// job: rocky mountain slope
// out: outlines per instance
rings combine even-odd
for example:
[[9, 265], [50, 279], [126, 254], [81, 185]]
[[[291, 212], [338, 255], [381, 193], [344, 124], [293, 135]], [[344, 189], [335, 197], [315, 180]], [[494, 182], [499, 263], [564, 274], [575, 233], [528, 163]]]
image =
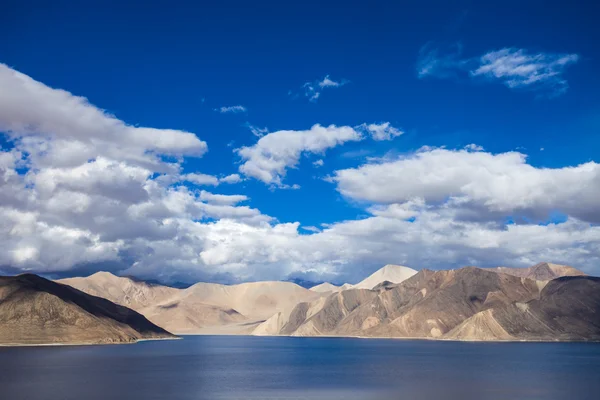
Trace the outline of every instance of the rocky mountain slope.
[[9, 345], [62, 344], [127, 343], [143, 339], [174, 338], [170, 333], [147, 320], [144, 316], [126, 307], [118, 305], [106, 299], [89, 295], [69, 286], [53, 282], [33, 274], [25, 274], [12, 277], [0, 277], [0, 344]]
[[466, 340], [600, 340], [600, 279], [582, 276], [558, 278], [549, 282], [523, 278], [492, 270], [469, 267], [456, 270], [442, 271], [423, 270], [399, 284], [383, 283], [376, 290], [354, 289], [337, 292], [316, 301], [298, 304], [289, 314], [274, 316], [255, 329], [255, 334], [274, 334], [300, 336], [320, 336], [324, 335], [345, 336], [455, 339]]
[[498, 267], [495, 269], [499, 272], [530, 279], [541, 280], [550, 280], [565, 276], [584, 276], [585, 274], [581, 271], [569, 266], [548, 263], [544, 262], [545, 263], [540, 263], [528, 268], [518, 268]]

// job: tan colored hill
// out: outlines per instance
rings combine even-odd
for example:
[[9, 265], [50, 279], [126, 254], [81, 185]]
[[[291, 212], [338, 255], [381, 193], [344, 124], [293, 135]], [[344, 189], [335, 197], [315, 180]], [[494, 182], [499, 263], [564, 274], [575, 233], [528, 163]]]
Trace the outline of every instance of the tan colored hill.
[[50, 281], [33, 274], [25, 274], [12, 277], [0, 277], [0, 344], [9, 345], [62, 344], [130, 343], [142, 339], [175, 338], [170, 333], [153, 324], [140, 314], [130, 309], [111, 302], [105, 299], [89, 295], [69, 286]]
[[499, 267], [495, 268], [496, 271], [512, 275], [530, 279], [545, 281], [554, 279], [565, 276], [583, 276], [586, 274], [581, 271], [569, 266], [555, 264], [543, 262], [528, 268], [521, 268]]
[[101, 271], [87, 277], [77, 277], [58, 280], [56, 281], [74, 287], [91, 295], [102, 297], [121, 305], [137, 310], [164, 302], [177, 295], [180, 290], [166, 286], [150, 284], [142, 281], [137, 281], [130, 278], [116, 276], [108, 272]]
[[196, 301], [220, 307], [234, 309], [250, 319], [259, 320], [268, 318], [280, 311], [293, 308], [297, 303], [313, 300], [319, 298], [320, 294], [311, 291], [291, 282], [253, 282], [234, 285], [223, 285], [204, 283], [198, 283], [183, 291], [181, 300], [192, 298]]
[[331, 294], [324, 299], [300, 304], [286, 316], [282, 314], [275, 320], [270, 320], [258, 327], [256, 334], [275, 334], [299, 336], [320, 336], [324, 335], [343, 336], [425, 338], [472, 340], [600, 340], [600, 303], [598, 298], [600, 291], [600, 279], [587, 277], [560, 278], [541, 286], [537, 281], [474, 267], [468, 267], [457, 270], [443, 271], [423, 270], [399, 284], [383, 284], [376, 290], [347, 290]]
[[308, 290], [314, 291], [312, 292], [323, 293], [334, 292], [342, 290], [341, 287], [332, 284], [328, 282], [325, 282], [318, 285], [312, 287]]
[[416, 270], [403, 266], [388, 264], [371, 275], [362, 281], [352, 286], [355, 289], [372, 289], [379, 284], [383, 282], [399, 283], [409, 278], [417, 273]]
[[114, 275], [106, 272], [100, 272], [87, 277], [64, 279], [59, 281], [90, 294], [103, 296], [119, 304], [128, 305], [145, 316], [154, 323], [174, 333], [183, 334], [219, 333], [236, 334], [250, 333], [255, 325], [281, 311], [291, 309], [299, 302], [313, 300], [321, 295], [289, 282], [258, 282], [235, 285], [223, 285], [207, 283], [199, 283], [186, 289], [177, 289], [159, 285], [153, 285]]

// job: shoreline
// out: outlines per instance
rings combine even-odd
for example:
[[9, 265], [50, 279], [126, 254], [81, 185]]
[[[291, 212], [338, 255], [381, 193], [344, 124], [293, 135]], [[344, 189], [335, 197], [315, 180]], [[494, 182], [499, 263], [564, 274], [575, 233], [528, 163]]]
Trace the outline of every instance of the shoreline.
[[242, 336], [246, 337], [267, 338], [272, 337], [287, 338], [310, 339], [350, 339], [373, 340], [419, 341], [442, 342], [471, 343], [577, 343], [600, 343], [600, 339], [585, 340], [535, 339], [489, 340], [477, 340], [421, 337], [382, 337], [329, 335], [307, 336], [275, 335], [228, 334], [192, 333], [187, 333], [168, 338], [147, 338], [139, 339], [129, 342], [94, 343], [90, 342], [54, 343], [35, 343], [31, 344], [9, 343], [0, 343], [0, 348], [5, 347], [48, 347], [71, 346], [93, 346], [116, 345], [131, 345], [143, 342], [155, 341], [182, 340], [186, 337], [200, 336], [231, 337], [237, 337]]
[[476, 340], [460, 339], [440, 338], [418, 337], [381, 337], [359, 336], [352, 336], [328, 335], [306, 336], [278, 335], [259, 335], [237, 334], [193, 334], [182, 334], [179, 336], [235, 336], [258, 337], [264, 338], [273, 337], [309, 339], [317, 338], [336, 339], [386, 340], [429, 341], [469, 343], [600, 343], [600, 339], [585, 340], [535, 339], [523, 339], [501, 340]]
[[111, 342], [107, 343], [97, 342], [76, 342], [54, 343], [32, 343], [28, 344], [16, 343], [0, 343], [0, 348], [4, 347], [8, 348], [21, 347], [50, 347], [73, 346], [96, 346], [119, 345], [133, 345], [142, 342], [154, 341], [173, 340], [179, 340], [183, 339], [179, 336], [175, 336], [171, 338], [148, 338], [138, 339], [128, 342]]

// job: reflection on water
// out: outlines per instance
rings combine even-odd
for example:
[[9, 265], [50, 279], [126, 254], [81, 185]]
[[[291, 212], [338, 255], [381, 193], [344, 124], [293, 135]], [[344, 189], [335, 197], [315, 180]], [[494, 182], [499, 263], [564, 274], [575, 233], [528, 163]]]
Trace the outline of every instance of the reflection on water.
[[8, 400], [65, 400], [146, 399], [193, 400], [216, 399], [367, 399], [371, 400], [470, 399], [496, 400], [519, 399], [598, 399], [600, 391], [600, 344], [572, 343], [467, 343], [422, 341], [268, 337], [188, 336], [184, 340], [144, 342], [135, 345], [62, 347], [0, 348], [0, 398]]

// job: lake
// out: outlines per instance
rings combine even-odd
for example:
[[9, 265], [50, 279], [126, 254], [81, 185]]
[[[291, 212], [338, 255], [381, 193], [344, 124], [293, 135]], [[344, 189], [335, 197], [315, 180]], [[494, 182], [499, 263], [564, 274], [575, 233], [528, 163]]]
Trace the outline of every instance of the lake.
[[220, 336], [186, 336], [183, 340], [142, 342], [134, 345], [0, 348], [0, 399], [5, 400], [108, 400], [164, 399], [173, 400], [234, 399], [370, 399], [404, 399], [409, 400], [432, 399], [483, 399], [487, 400], [544, 399], [572, 399], [583, 400], [600, 398], [600, 343], [480, 343], [363, 339]]

